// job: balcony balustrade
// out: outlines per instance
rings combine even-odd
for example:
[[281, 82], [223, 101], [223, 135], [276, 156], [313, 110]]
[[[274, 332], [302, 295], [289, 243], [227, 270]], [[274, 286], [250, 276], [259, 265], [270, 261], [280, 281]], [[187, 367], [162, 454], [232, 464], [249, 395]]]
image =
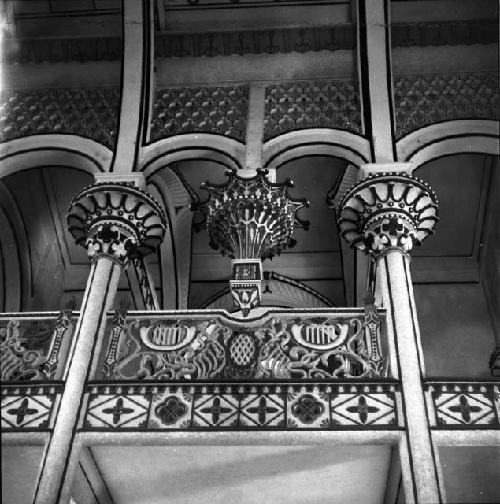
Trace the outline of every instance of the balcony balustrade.
[[259, 318], [240, 320], [222, 311], [196, 311], [157, 313], [148, 312], [124, 314], [117, 313], [108, 326], [106, 350], [94, 372], [95, 379], [102, 380], [212, 381], [265, 380], [294, 380], [317, 381], [343, 379], [363, 379], [384, 378], [388, 376], [388, 350], [382, 336], [382, 319], [378, 311], [372, 304], [363, 309], [288, 310], [265, 310]]

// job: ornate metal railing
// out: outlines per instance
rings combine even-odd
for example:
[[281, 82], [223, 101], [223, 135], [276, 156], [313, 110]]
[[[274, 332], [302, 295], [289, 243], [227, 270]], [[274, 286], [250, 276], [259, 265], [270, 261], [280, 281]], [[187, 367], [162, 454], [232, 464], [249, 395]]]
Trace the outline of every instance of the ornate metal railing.
[[153, 313], [149, 312], [116, 313], [108, 326], [103, 354], [93, 374], [95, 380], [172, 381], [202, 380], [206, 381], [277, 380], [317, 380], [382, 378], [388, 375], [387, 343], [383, 334], [383, 318], [372, 304], [364, 308], [352, 309], [290, 310], [272, 309], [253, 319], [237, 319], [220, 310]]
[[35, 381], [50, 381], [63, 379], [64, 371], [64, 366], [71, 342], [77, 315], [69, 311], [63, 311], [58, 314], [53, 312], [39, 313], [0, 314], [0, 369], [2, 382]]

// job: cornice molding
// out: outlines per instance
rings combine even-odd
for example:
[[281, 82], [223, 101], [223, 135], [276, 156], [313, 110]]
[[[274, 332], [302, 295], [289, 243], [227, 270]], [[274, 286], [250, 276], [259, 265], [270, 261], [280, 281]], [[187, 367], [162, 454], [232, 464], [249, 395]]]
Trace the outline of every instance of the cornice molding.
[[[354, 50], [356, 46], [356, 26], [352, 24], [341, 24], [332, 26], [321, 26], [294, 28], [277, 28], [260, 30], [216, 31], [197, 33], [157, 33], [155, 37], [155, 58], [188, 57], [208, 57], [253, 54], [268, 54], [297, 52], [302, 53], [323, 51]], [[47, 62], [54, 63], [76, 61], [115, 61], [120, 60], [123, 50], [121, 37], [104, 37], [37, 39], [5, 39], [2, 64], [40, 63]], [[497, 24], [495, 20], [482, 20], [411, 23], [399, 23], [391, 25], [391, 37], [392, 47], [424, 47], [428, 46], [490, 44], [498, 43]]]

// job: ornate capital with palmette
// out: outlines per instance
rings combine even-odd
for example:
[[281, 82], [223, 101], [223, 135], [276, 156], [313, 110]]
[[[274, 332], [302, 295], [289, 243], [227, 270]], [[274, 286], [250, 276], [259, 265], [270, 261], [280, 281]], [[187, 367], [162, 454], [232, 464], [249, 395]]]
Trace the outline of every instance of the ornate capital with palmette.
[[352, 247], [366, 252], [376, 257], [389, 251], [395, 249], [408, 253], [414, 246], [420, 246], [425, 238], [433, 233], [435, 224], [438, 220], [438, 201], [436, 195], [426, 183], [409, 175], [401, 173], [382, 173], [371, 175], [354, 185], [343, 197], [338, 208], [338, 222], [341, 234]]
[[75, 239], [77, 243], [87, 248], [89, 258], [94, 259], [100, 256], [105, 255], [125, 266], [129, 260], [144, 256], [154, 251], [163, 239], [166, 227], [166, 221], [163, 211], [156, 201], [147, 193], [128, 183], [105, 182], [93, 185], [84, 189], [72, 200], [67, 218], [69, 230]]

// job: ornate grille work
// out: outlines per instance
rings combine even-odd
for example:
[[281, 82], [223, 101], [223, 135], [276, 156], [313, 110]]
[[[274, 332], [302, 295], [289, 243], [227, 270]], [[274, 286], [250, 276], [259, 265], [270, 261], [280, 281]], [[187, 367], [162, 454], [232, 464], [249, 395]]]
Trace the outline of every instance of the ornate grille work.
[[250, 328], [244, 324], [230, 323], [216, 316], [199, 318], [139, 318], [130, 320], [115, 319], [108, 331], [109, 339], [107, 354], [103, 359], [100, 378], [115, 380], [223, 380], [256, 379], [278, 380], [282, 379], [319, 380], [383, 377], [387, 375], [387, 360], [381, 345], [379, 316], [373, 305], [368, 305], [364, 315], [346, 316], [319, 314], [299, 318], [294, 314], [273, 317], [256, 327]]
[[475, 73], [444, 75], [400, 76], [395, 78], [394, 91], [396, 118], [396, 135], [398, 140], [411, 132], [434, 123], [448, 120], [469, 119], [500, 119], [500, 104], [498, 86], [498, 73]]
[[3, 141], [8, 141], [13, 139], [35, 134], [43, 134], [62, 133], [78, 135], [92, 139], [110, 148], [114, 147], [116, 132], [120, 93], [118, 88], [100, 88], [98, 89], [52, 89], [21, 91], [3, 91], [0, 95], [0, 130]]
[[266, 87], [265, 100], [265, 122], [264, 139], [268, 140], [279, 135], [290, 131], [311, 128], [332, 128], [341, 129], [361, 134], [361, 120], [359, 94], [357, 84], [354, 80], [329, 80], [327, 81], [317, 81], [295, 82], [275, 85]]
[[166, 89], [158, 91], [154, 107], [151, 131], [151, 142], [174, 135], [192, 132], [202, 132], [220, 134], [243, 142], [245, 137], [248, 102], [248, 87], [238, 86], [234, 87], [219, 87]]
[[63, 360], [69, 345], [73, 326], [70, 312], [61, 312], [58, 318], [50, 318], [37, 320], [8, 318], [0, 320], [0, 348], [1, 382], [40, 380], [52, 380], [61, 378]]

